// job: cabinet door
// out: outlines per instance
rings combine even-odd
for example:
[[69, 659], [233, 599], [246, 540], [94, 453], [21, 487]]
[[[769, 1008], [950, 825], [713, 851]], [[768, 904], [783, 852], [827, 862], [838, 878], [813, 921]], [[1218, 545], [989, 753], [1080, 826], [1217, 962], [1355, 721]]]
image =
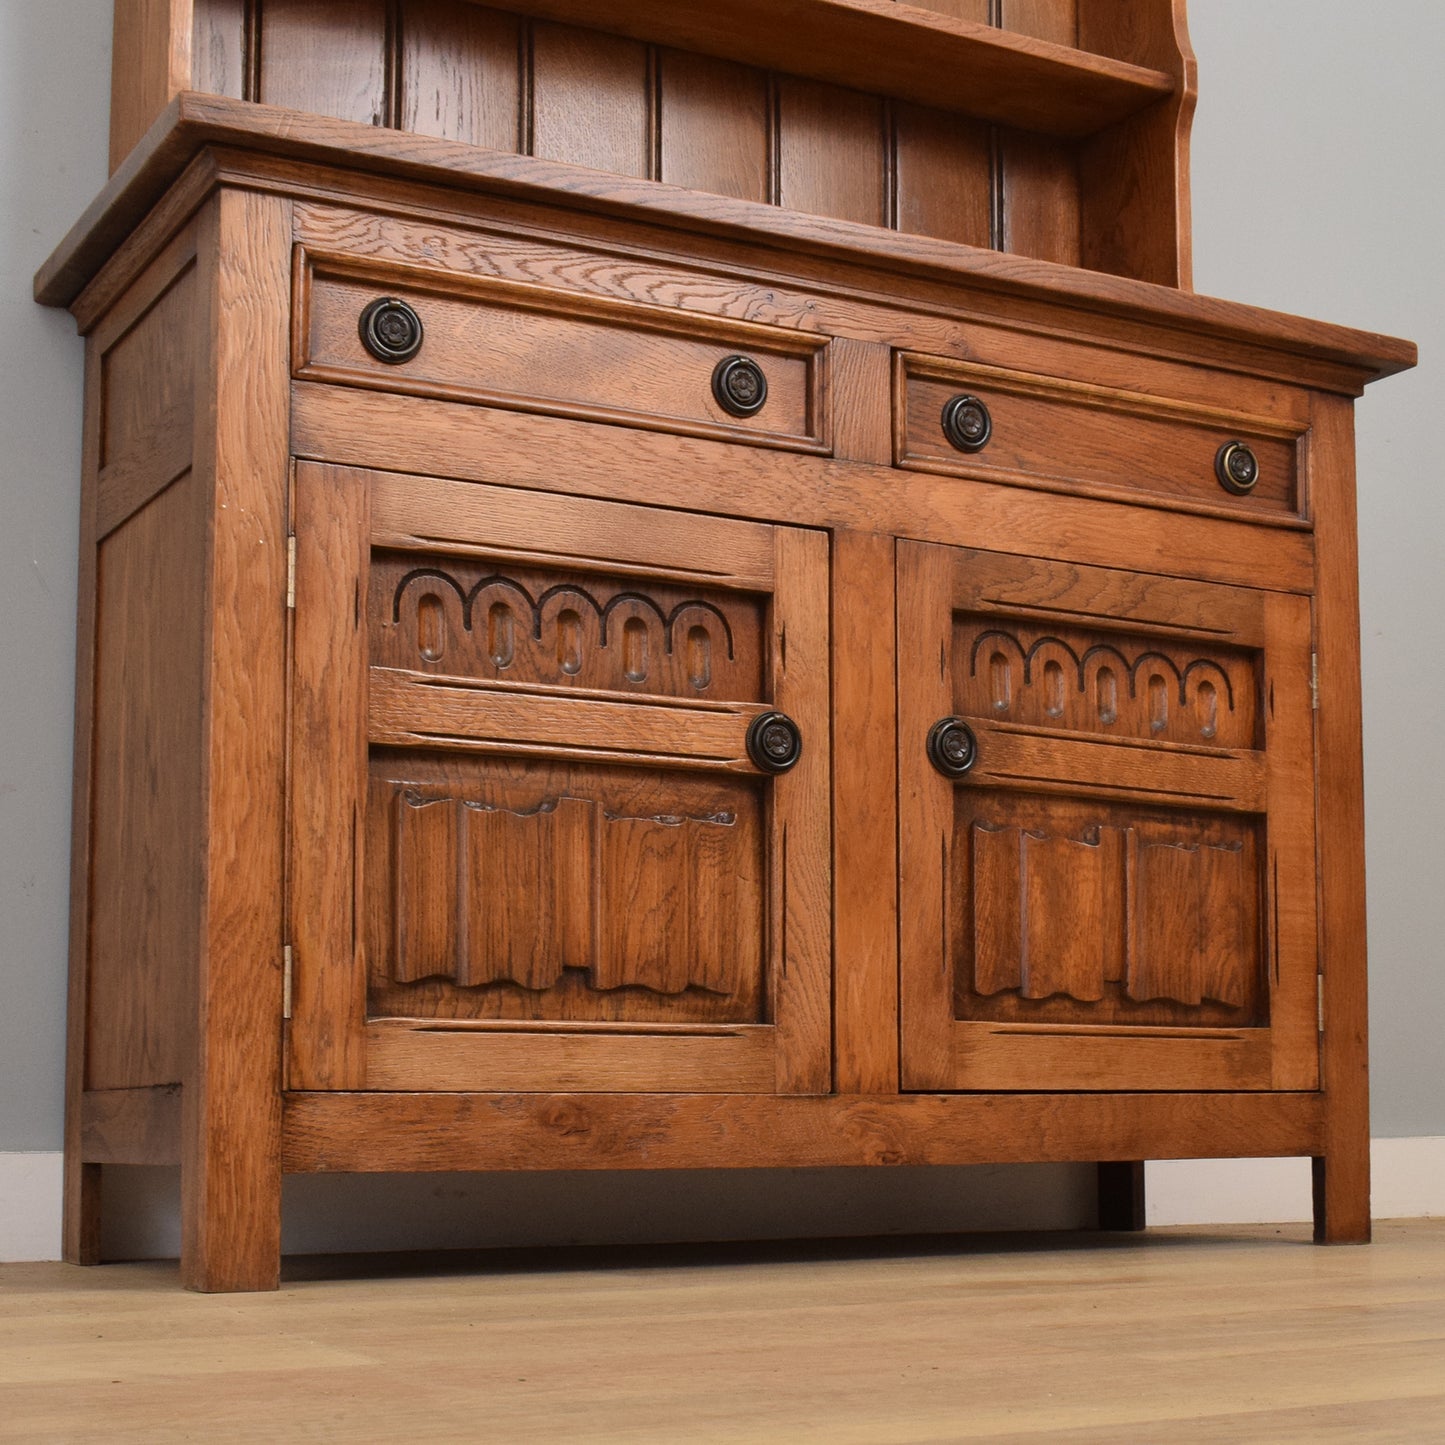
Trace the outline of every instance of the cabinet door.
[[[905, 1089], [1034, 1090], [1260, 1090], [1317, 1088], [1317, 993], [1311, 625], [1307, 598], [965, 549], [900, 543], [898, 592], [901, 821], [903, 1080]], [[961, 720], [976, 738], [976, 762], [962, 777], [949, 778], [928, 756], [929, 730], [949, 716]]]
[[[294, 961], [288, 1086], [299, 1089], [819, 1092], [829, 1087], [828, 543], [824, 534], [600, 501], [305, 463], [297, 467], [290, 934]], [[747, 742], [756, 718], [783, 712], [801, 736], [801, 756], [787, 772], [756, 765]]]

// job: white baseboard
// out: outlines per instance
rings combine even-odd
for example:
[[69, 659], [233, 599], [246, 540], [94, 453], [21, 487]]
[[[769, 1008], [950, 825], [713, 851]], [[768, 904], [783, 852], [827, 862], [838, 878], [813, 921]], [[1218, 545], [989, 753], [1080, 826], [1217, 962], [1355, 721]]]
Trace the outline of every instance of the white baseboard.
[[[288, 1253], [551, 1244], [942, 1232], [1015, 1228], [1055, 1229], [1084, 1226], [1091, 1206], [1091, 1175], [1084, 1166], [1015, 1166], [962, 1169], [714, 1171], [636, 1176], [622, 1174], [554, 1175], [297, 1176], [287, 1180], [285, 1247]], [[1307, 1159], [1152, 1161], [1146, 1178], [1150, 1225], [1294, 1222], [1309, 1218], [1310, 1185]], [[54, 1260], [60, 1255], [61, 1154], [0, 1153], [0, 1262]], [[113, 1257], [169, 1257], [178, 1249], [175, 1170], [109, 1170], [115, 1207], [106, 1223], [106, 1252]], [[1445, 1216], [1445, 1136], [1374, 1140], [1372, 1152], [1374, 1218]]]

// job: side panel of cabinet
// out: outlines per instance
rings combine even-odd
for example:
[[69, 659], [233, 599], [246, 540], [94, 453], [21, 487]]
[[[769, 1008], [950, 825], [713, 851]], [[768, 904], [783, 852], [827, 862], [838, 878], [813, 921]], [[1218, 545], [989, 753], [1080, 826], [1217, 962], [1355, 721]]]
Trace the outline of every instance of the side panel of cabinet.
[[[296, 972], [289, 1083], [304, 1088], [820, 1091], [829, 1085], [828, 560], [823, 534], [583, 500], [303, 464], [298, 470], [292, 928]], [[802, 759], [781, 776], [760, 771], [745, 743], [756, 718], [782, 710], [802, 733]]]
[[[903, 1067], [905, 1087], [988, 1089], [1296, 1089], [1317, 1087], [1313, 733], [1310, 692], [1310, 614], [1307, 599], [1039, 560], [908, 543], [899, 545], [900, 776], [903, 781]], [[960, 780], [945, 778], [926, 755], [929, 728], [947, 716], [962, 720], [977, 738], [977, 762]]]

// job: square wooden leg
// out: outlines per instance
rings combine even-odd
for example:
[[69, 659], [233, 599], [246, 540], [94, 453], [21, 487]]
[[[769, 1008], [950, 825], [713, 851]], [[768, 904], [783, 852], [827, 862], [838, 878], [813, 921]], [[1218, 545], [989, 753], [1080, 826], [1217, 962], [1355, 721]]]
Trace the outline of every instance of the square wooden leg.
[[1144, 1163], [1140, 1161], [1108, 1161], [1097, 1164], [1098, 1228], [1107, 1231], [1142, 1231], [1146, 1228]]

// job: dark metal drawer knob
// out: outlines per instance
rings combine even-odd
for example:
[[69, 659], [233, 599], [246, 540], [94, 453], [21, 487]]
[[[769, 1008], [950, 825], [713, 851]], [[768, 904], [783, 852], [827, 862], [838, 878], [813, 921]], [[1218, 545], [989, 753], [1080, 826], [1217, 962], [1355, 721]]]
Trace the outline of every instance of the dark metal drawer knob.
[[1243, 442], [1236, 440], [1224, 443], [1216, 453], [1215, 468], [1217, 479], [1226, 490], [1237, 495], [1247, 495], [1253, 490], [1260, 478], [1259, 463], [1253, 451]]
[[715, 366], [712, 379], [713, 395], [720, 406], [730, 414], [739, 417], [749, 417], [760, 411], [767, 401], [768, 389], [767, 379], [761, 367], [750, 358], [739, 355], [726, 357]]
[[801, 732], [791, 718], [780, 712], [769, 712], [758, 716], [749, 727], [746, 740], [748, 756], [755, 766], [762, 771], [777, 774], [783, 773], [794, 767], [799, 760], [802, 750]]
[[945, 436], [953, 447], [967, 453], [979, 452], [988, 444], [992, 433], [992, 419], [988, 407], [977, 396], [962, 394], [949, 399], [942, 411], [942, 428]]
[[361, 313], [359, 329], [362, 342], [372, 356], [387, 364], [401, 364], [413, 358], [421, 348], [424, 338], [423, 324], [415, 310], [404, 301], [394, 298], [383, 298], [372, 302]]
[[976, 736], [967, 722], [957, 717], [945, 717], [933, 725], [927, 737], [927, 750], [930, 761], [941, 774], [951, 779], [963, 777], [974, 767], [978, 759], [978, 746]]

